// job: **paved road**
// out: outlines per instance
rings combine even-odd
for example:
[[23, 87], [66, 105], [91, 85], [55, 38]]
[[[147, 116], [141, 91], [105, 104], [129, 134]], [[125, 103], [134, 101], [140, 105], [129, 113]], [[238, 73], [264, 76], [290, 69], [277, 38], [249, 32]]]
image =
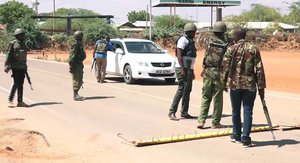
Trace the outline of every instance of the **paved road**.
[[[300, 149], [300, 130], [288, 131], [275, 131], [277, 140], [273, 141], [270, 132], [252, 133], [252, 138], [256, 147], [245, 149], [239, 144], [231, 143], [228, 137], [222, 137], [138, 148], [131, 146], [124, 140], [116, 135], [120, 133], [129, 140], [151, 139], [153, 137], [168, 137], [173, 135], [203, 133], [218, 131], [209, 128], [204, 130], [196, 130], [197, 120], [191, 120], [169, 121], [167, 115], [172, 99], [177, 87], [176, 85], [165, 85], [163, 81], [157, 80], [144, 80], [132, 85], [125, 85], [121, 77], [109, 76], [108, 83], [102, 84], [97, 83], [94, 76], [86, 65], [84, 76], [84, 87], [79, 93], [87, 98], [84, 102], [76, 102], [72, 100], [71, 76], [68, 72], [68, 65], [64, 63], [51, 62], [29, 59], [28, 62], [30, 75], [33, 83], [34, 91], [31, 91], [26, 82], [24, 86], [25, 101], [33, 106], [25, 109], [17, 108], [8, 108], [6, 99], [11, 83], [11, 77], [0, 70], [0, 109], [1, 117], [24, 118], [27, 126], [44, 134], [53, 148], [60, 149], [57, 153], [67, 156], [66, 160], [56, 160], [63, 162], [67, 160], [76, 158], [78, 162], [183, 162], [276, 162], [297, 162]], [[267, 90], [266, 98], [273, 123], [283, 125], [295, 125], [300, 123], [300, 95], [271, 91]], [[194, 81], [194, 85], [190, 105], [190, 114], [198, 116], [201, 99], [201, 81]], [[231, 112], [228, 94], [224, 95], [224, 109], [222, 123], [226, 125], [231, 125]], [[267, 124], [259, 100], [256, 100], [254, 118], [254, 124]], [[1, 54], [0, 63], [3, 66], [4, 58]], [[206, 121], [206, 126], [210, 127], [211, 119]]]

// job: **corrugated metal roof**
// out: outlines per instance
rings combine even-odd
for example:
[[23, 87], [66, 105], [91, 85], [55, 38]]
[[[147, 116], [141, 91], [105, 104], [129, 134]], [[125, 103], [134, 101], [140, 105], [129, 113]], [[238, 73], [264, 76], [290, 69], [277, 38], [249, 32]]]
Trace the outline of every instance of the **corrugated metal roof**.
[[[275, 25], [277, 24], [274, 22], [248, 22], [245, 26], [246, 28], [251, 29], [260, 29], [271, 28]], [[278, 23], [279, 26], [284, 29], [294, 29], [298, 27], [291, 25], [283, 23]]]
[[[137, 21], [133, 23], [131, 23], [137, 27], [145, 27], [143, 28], [148, 27], [150, 26], [150, 21]], [[152, 22], [152, 27], [154, 23], [155, 22]]]

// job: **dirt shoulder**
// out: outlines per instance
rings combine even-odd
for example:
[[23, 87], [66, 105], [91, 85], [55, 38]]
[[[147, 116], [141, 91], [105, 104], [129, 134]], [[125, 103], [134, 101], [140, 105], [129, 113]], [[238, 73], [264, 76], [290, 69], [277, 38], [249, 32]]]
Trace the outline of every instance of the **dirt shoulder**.
[[[300, 77], [299, 73], [300, 69], [300, 51], [261, 51], [262, 58], [264, 65], [266, 74], [267, 86], [267, 90], [272, 90], [285, 92], [296, 93], [300, 93], [300, 85], [297, 83], [300, 83]], [[30, 53], [27, 57], [35, 58], [52, 60], [61, 61], [67, 61], [69, 54], [68, 52], [56, 51], [57, 52], [49, 51], [43, 51], [45, 52], [39, 51], [41, 52]], [[195, 70], [196, 80], [202, 80], [199, 73], [203, 70], [201, 66], [203, 58], [204, 51], [202, 50], [198, 52]], [[91, 65], [92, 59], [92, 50], [86, 50], [87, 56], [86, 60], [83, 62], [87, 65]], [[174, 52], [168, 52], [174, 56]]]

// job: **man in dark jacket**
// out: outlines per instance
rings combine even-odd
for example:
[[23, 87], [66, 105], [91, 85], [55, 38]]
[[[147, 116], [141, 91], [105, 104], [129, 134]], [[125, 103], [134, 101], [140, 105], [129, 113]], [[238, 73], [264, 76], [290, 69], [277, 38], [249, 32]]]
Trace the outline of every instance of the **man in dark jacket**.
[[11, 69], [12, 71], [13, 84], [10, 91], [8, 99], [11, 104], [13, 103], [14, 97], [17, 90], [18, 100], [17, 107], [28, 107], [28, 105], [27, 104], [23, 102], [23, 87], [25, 76], [27, 69], [27, 49], [25, 43], [25, 33], [23, 29], [19, 28], [15, 30], [14, 34], [16, 38], [16, 39], [11, 42], [10, 41], [9, 49], [5, 63], [5, 72], [8, 73]]

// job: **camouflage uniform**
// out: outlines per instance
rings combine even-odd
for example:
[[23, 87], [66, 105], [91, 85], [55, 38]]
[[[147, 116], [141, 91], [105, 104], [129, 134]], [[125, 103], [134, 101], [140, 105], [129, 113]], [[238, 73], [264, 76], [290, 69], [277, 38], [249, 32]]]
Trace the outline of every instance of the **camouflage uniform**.
[[14, 98], [15, 93], [18, 89], [17, 95], [18, 93], [18, 97], [17, 101], [19, 106], [23, 101], [23, 86], [24, 82], [25, 74], [27, 70], [27, 48], [24, 41], [17, 40], [17, 39], [9, 43], [9, 49], [5, 63], [6, 71], [7, 72], [10, 70], [12, 70], [13, 83], [8, 99], [10, 103], [12, 103]]
[[[263, 65], [261, 58], [259, 49], [255, 45], [246, 42], [243, 38], [235, 44], [229, 47], [224, 56], [222, 64], [223, 69], [222, 78], [225, 89], [230, 88], [230, 95], [232, 107], [232, 111], [233, 133], [232, 137], [236, 140], [240, 140], [244, 143], [251, 144], [251, 138], [249, 137], [252, 125], [253, 108], [256, 95], [256, 86], [258, 89], [262, 89], [266, 88], [266, 83]], [[244, 113], [243, 133], [241, 133], [241, 106], [243, 103]]]
[[71, 48], [71, 52], [69, 58], [70, 73], [72, 74], [73, 84], [74, 98], [75, 100], [75, 96], [78, 96], [78, 92], [83, 83], [83, 69], [84, 67], [83, 62], [86, 57], [86, 53], [85, 52], [81, 41], [76, 40], [76, 42]]
[[216, 126], [220, 125], [221, 115], [222, 117], [223, 99], [223, 89], [222, 84], [220, 78], [220, 72], [222, 60], [227, 47], [227, 44], [221, 39], [216, 36], [212, 37], [214, 38], [211, 38], [208, 44], [205, 54], [203, 62], [203, 83], [202, 94], [201, 109], [200, 114], [198, 118], [198, 121], [201, 126], [203, 126], [207, 117], [210, 105], [211, 100], [213, 99], [214, 111], [213, 110], [212, 121], [212, 126]]

